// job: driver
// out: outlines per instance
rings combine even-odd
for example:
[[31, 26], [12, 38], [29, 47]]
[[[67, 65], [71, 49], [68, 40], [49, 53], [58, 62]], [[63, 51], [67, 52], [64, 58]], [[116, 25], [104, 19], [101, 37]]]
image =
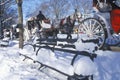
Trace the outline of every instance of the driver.
[[42, 22], [42, 20], [46, 20], [46, 18], [43, 14], [42, 11], [39, 11], [39, 14], [35, 17], [37, 17], [37, 23], [39, 27], [39, 29], [41, 29], [41, 25], [40, 25], [39, 21]]

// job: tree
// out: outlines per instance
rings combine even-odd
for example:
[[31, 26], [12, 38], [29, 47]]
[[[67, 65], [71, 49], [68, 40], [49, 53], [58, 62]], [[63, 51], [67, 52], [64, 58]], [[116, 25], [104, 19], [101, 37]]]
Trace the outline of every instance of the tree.
[[[41, 3], [39, 7], [38, 6], [37, 10], [41, 10], [46, 16], [52, 19], [60, 19], [66, 16], [66, 14], [70, 13], [69, 12], [69, 8], [70, 10], [69, 4], [70, 4], [68, 0], [48, 0], [50, 1], [45, 1]], [[33, 14], [35, 13], [34, 11]], [[37, 12], [37, 11], [36, 10], [36, 12]], [[49, 13], [49, 14], [48, 15], [48, 13]]]
[[72, 5], [74, 9], [80, 10], [80, 12], [87, 13], [89, 13], [92, 9], [92, 1], [90, 0], [83, 0], [85, 1], [81, 0], [72, 0], [71, 2], [72, 4], [70, 5]]
[[15, 22], [16, 13], [15, 9], [11, 8], [11, 4], [12, 5], [16, 2], [13, 0], [0, 0], [0, 23], [1, 21], [0, 26], [0, 32], [1, 36], [3, 33], [3, 29], [6, 28], [11, 27], [9, 26]]
[[16, 0], [18, 7], [18, 15], [19, 23], [18, 21], [19, 33], [19, 48], [23, 48], [23, 19], [22, 6], [22, 0]]
[[71, 2], [72, 4], [70, 5], [72, 5], [74, 9], [80, 10], [82, 3], [80, 3], [80, 0], [72, 0]]
[[67, 0], [50, 0], [50, 3], [51, 9], [54, 14], [56, 18], [57, 19], [62, 18], [62, 16], [65, 16], [63, 15], [67, 13], [67, 10], [68, 12], [70, 7], [69, 6], [69, 1]]

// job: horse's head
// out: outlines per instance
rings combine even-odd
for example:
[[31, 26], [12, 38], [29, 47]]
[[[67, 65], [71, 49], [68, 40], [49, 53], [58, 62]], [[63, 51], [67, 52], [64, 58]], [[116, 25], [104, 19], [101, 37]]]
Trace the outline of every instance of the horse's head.
[[76, 14], [76, 20], [81, 18], [82, 16], [80, 12], [76, 12], [75, 16]]
[[93, 9], [96, 11], [106, 12], [111, 10], [112, 8], [110, 1], [111, 2], [110, 0], [93, 0]]
[[75, 14], [70, 15], [70, 19], [73, 20], [75, 20], [81, 18], [81, 13], [77, 11], [78, 12], [73, 13]]

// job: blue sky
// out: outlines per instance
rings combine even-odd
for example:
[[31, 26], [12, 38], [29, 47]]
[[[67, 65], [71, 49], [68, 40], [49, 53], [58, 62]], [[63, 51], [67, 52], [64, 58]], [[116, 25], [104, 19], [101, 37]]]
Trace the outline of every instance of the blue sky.
[[27, 0], [23, 2], [23, 16], [26, 17], [26, 15], [31, 13], [35, 11], [36, 10], [36, 6], [37, 7], [40, 5], [41, 1], [44, 1], [42, 0], [31, 0], [27, 1]]

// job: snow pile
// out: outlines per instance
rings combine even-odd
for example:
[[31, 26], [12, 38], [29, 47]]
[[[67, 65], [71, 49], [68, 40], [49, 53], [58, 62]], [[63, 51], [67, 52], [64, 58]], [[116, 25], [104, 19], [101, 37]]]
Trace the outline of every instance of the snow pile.
[[[50, 60], [54, 61], [58, 59], [55, 57], [55, 53], [50, 50], [49, 50], [42, 48], [41, 50], [40, 48], [38, 55], [37, 56], [38, 60], [42, 58], [46, 61], [47, 59], [49, 61]], [[44, 61], [43, 60], [43, 62], [44, 62]]]
[[91, 59], [87, 57], [84, 57], [76, 61], [74, 65], [75, 73], [79, 75], [81, 74], [84, 75], [92, 75], [97, 73], [97, 68], [96, 64], [92, 61], [91, 60]]

